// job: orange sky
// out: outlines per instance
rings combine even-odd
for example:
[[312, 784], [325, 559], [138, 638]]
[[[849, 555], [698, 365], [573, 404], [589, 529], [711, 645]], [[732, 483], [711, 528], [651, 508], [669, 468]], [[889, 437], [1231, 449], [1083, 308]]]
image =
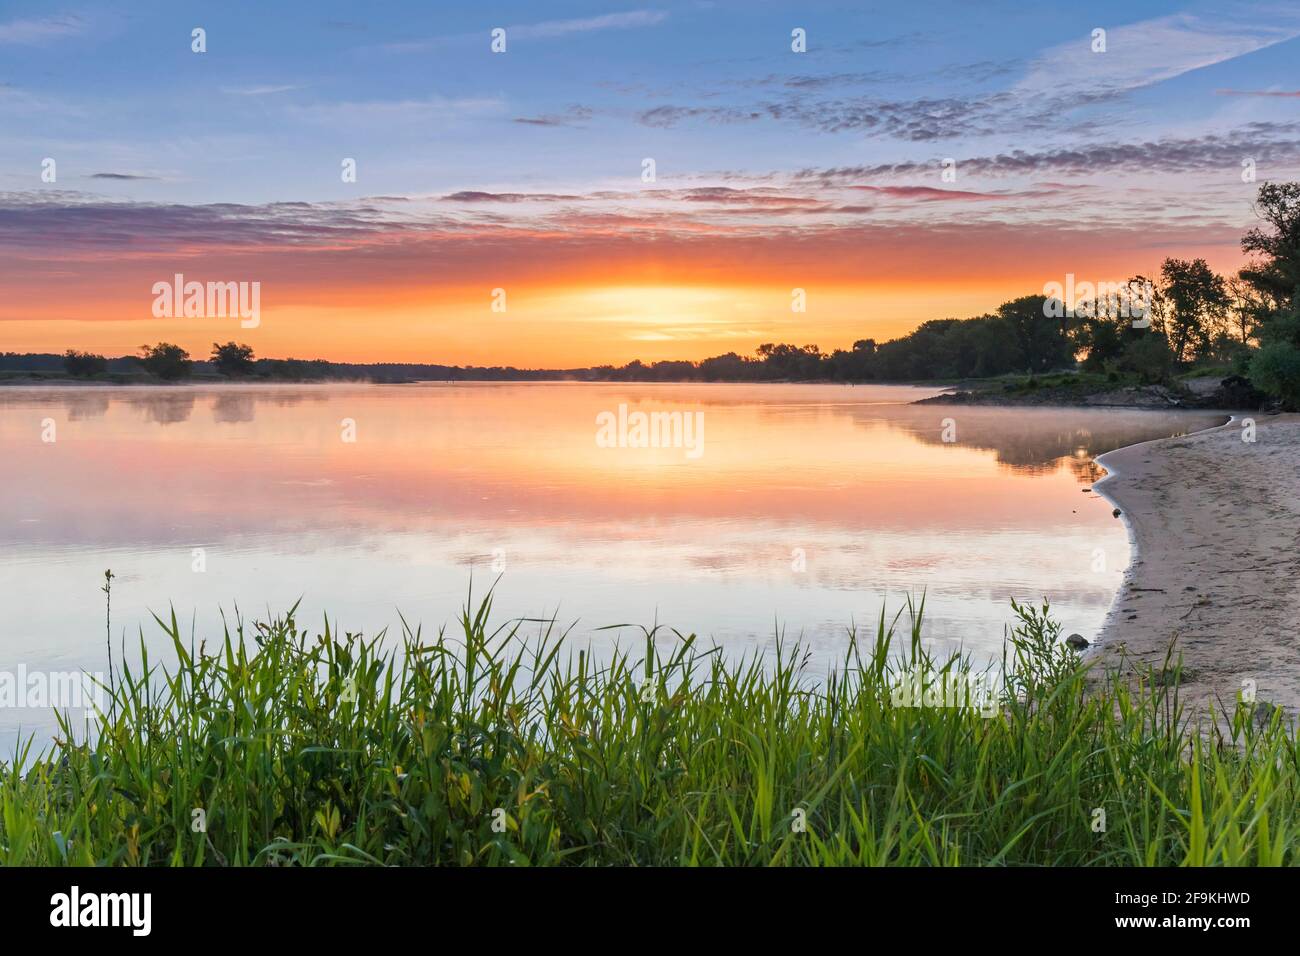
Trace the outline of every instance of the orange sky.
[[[749, 355], [761, 341], [785, 341], [837, 349], [865, 336], [883, 340], [905, 333], [926, 319], [978, 315], [1015, 296], [1041, 293], [1045, 282], [1063, 282], [1067, 271], [1086, 281], [1119, 281], [1139, 271], [1152, 275], [1165, 255], [1204, 256], [1220, 271], [1237, 268], [1239, 228], [1216, 225], [1162, 231], [1156, 243], [1146, 230], [1110, 225], [1089, 229], [1070, 222], [1021, 224], [971, 218], [909, 222], [735, 223], [722, 217], [656, 216], [612, 225], [601, 217], [568, 215], [561, 223], [537, 221], [516, 225], [379, 222], [336, 236], [321, 222], [286, 240], [256, 222], [247, 235], [231, 233], [229, 223], [173, 240], [133, 225], [139, 235], [109, 247], [66, 234], [58, 250], [38, 244], [23, 252], [0, 307], [4, 350], [60, 352], [70, 346], [114, 355], [132, 352], [142, 343], [167, 339], [205, 356], [213, 341], [247, 341], [259, 356], [541, 367], [573, 367], [642, 359], [697, 359], [730, 351]], [[180, 273], [188, 280], [261, 282], [260, 322], [246, 330], [236, 318], [154, 318], [152, 285]], [[792, 311], [792, 289], [806, 290], [806, 312]], [[505, 289], [505, 312], [492, 310], [493, 289]]]

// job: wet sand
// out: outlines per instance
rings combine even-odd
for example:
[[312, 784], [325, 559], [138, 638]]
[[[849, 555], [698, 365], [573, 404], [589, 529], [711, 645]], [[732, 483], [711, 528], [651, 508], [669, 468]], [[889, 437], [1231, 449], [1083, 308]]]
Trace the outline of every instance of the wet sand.
[[[1095, 488], [1123, 512], [1134, 547], [1133, 560], [1094, 653], [1108, 667], [1122, 666], [1127, 673], [1138, 662], [1160, 668], [1171, 640], [1182, 657], [1184, 699], [1201, 708], [1217, 698], [1231, 707], [1238, 690], [1253, 680], [1258, 701], [1280, 705], [1293, 717], [1300, 706], [1300, 416], [1239, 413], [1229, 424], [1185, 437], [1162, 439], [1116, 450], [1097, 459], [1110, 472]], [[1243, 420], [1256, 422], [1256, 442], [1243, 441]]]

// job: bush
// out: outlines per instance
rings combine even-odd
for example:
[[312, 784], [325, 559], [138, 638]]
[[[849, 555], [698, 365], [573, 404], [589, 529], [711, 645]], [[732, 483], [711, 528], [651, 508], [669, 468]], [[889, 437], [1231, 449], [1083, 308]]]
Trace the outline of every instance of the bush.
[[1122, 370], [1136, 373], [1141, 381], [1146, 384], [1166, 382], [1174, 364], [1174, 355], [1163, 335], [1156, 333], [1150, 333], [1133, 340], [1127, 344], [1118, 365]]
[[1263, 345], [1251, 361], [1249, 377], [1253, 385], [1265, 393], [1280, 399], [1288, 410], [1300, 409], [1300, 349], [1286, 341], [1275, 341]]

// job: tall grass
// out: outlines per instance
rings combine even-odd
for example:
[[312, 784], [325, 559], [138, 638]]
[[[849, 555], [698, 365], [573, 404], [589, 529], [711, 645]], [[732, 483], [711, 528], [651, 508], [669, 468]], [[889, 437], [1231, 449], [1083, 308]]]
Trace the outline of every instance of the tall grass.
[[66, 719], [52, 748], [37, 754], [30, 740], [0, 772], [0, 863], [11, 865], [309, 865], [336, 864], [579, 865], [1253, 865], [1295, 864], [1300, 857], [1300, 743], [1278, 714], [1262, 726], [1249, 705], [1202, 731], [1190, 725], [1170, 681], [1092, 681], [1060, 639], [1048, 609], [1015, 605], [993, 717], [962, 707], [898, 706], [903, 672], [925, 674], [931, 683], [974, 675], [967, 658], [933, 659], [921, 643], [922, 607], [901, 634], [883, 615], [867, 639], [849, 633], [843, 661], [828, 675], [811, 674], [805, 649], [786, 645], [773, 660], [726, 661], [690, 636], [648, 631], [642, 646], [597, 660], [549, 631], [525, 640], [518, 624], [491, 629], [491, 597], [462, 615], [458, 633], [426, 638], [403, 623], [402, 647], [329, 628], [313, 638], [289, 615], [270, 623], [228, 631], [215, 653], [184, 644], [174, 616], [163, 622], [179, 663], [167, 669], [151, 664], [142, 641], [138, 668], [120, 667], [90, 739], [77, 742]]

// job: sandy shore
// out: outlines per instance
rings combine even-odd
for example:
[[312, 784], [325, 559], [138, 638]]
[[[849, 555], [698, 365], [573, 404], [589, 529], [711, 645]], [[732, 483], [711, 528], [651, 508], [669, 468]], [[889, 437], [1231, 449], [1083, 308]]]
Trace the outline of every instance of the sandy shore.
[[[1119, 449], [1097, 459], [1110, 472], [1095, 488], [1123, 512], [1136, 551], [1095, 652], [1108, 667], [1139, 661], [1160, 667], [1171, 639], [1182, 656], [1184, 697], [1202, 706], [1217, 696], [1230, 706], [1244, 682], [1254, 681], [1259, 701], [1280, 705], [1293, 717], [1300, 706], [1300, 415], [1239, 415], [1230, 424], [1186, 437], [1159, 440]], [[1253, 444], [1243, 441], [1243, 416], [1255, 419], [1258, 438]]]

